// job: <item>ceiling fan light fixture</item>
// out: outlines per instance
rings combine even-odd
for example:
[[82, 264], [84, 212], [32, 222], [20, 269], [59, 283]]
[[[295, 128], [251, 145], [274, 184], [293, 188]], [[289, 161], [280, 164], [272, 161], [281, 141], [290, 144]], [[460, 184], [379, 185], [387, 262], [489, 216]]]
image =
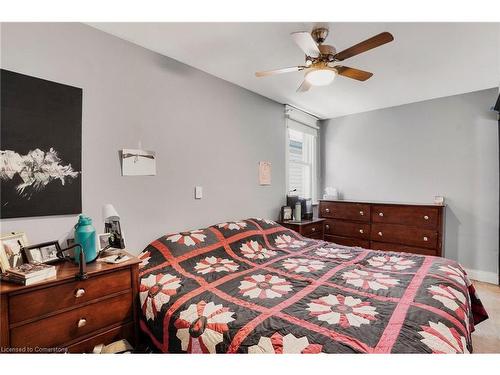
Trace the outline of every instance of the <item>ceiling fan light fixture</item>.
[[325, 69], [316, 69], [311, 71], [306, 74], [305, 79], [308, 83], [314, 86], [325, 86], [331, 84], [335, 78], [336, 74], [335, 70]]

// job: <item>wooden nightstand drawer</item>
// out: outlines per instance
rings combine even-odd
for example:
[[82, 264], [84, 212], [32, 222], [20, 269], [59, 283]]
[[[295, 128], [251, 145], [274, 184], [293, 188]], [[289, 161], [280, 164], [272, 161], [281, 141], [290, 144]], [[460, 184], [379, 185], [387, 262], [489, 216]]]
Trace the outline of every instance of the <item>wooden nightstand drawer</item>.
[[19, 326], [11, 329], [10, 333], [11, 347], [43, 347], [60, 346], [108, 326], [115, 325], [132, 321], [133, 304], [132, 297], [132, 290], [102, 301], [78, 308], [41, 320]]
[[307, 224], [309, 225], [304, 225], [301, 229], [301, 234], [305, 236], [308, 236], [321, 233], [322, 235], [323, 229], [323, 222], [316, 222], [318, 223]]
[[10, 322], [12, 324], [35, 318], [64, 309], [78, 306], [84, 303], [132, 288], [130, 269], [124, 269], [92, 277], [87, 280], [70, 282], [25, 293], [10, 296]]
[[310, 220], [303, 220], [299, 222], [295, 221], [290, 221], [280, 222], [280, 224], [287, 228], [292, 230], [304, 236], [309, 238], [322, 240], [324, 231], [323, 230], [323, 225], [324, 219], [314, 219]]

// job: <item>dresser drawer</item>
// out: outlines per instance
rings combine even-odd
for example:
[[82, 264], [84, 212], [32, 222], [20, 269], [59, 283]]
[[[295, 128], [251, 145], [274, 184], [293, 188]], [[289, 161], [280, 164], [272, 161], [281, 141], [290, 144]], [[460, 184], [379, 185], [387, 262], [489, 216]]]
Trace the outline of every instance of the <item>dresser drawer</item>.
[[352, 237], [364, 239], [370, 239], [370, 225], [365, 223], [360, 223], [328, 219], [325, 222], [325, 234], [338, 235], [336, 236]]
[[126, 323], [132, 320], [132, 313], [133, 305], [131, 292], [126, 292], [117, 296], [56, 315], [37, 321], [16, 327], [11, 329], [10, 333], [11, 343], [11, 347], [43, 347], [60, 346], [98, 330], [115, 324]]
[[305, 236], [308, 236], [312, 234], [321, 233], [323, 232], [323, 222], [316, 222], [318, 223], [313, 223], [301, 226], [301, 234]]
[[351, 238], [338, 236], [330, 235], [325, 234], [324, 237], [325, 241], [326, 241], [341, 245], [348, 246], [367, 248], [369, 248], [369, 241], [355, 238]]
[[30, 292], [11, 296], [10, 299], [10, 320], [11, 324], [38, 317], [67, 308], [76, 307], [83, 303], [131, 288], [132, 282], [129, 268], [101, 275], [80, 281], [74, 281], [45, 288]]
[[419, 247], [436, 249], [437, 245], [438, 232], [432, 230], [414, 227], [409, 227], [401, 225], [385, 224], [372, 224], [371, 229], [371, 237], [372, 241], [376, 241], [394, 243]]
[[438, 256], [436, 249], [431, 249], [415, 247], [390, 243], [387, 243], [372, 241], [370, 247], [371, 249], [378, 250], [409, 253], [424, 255]]
[[71, 345], [67, 348], [69, 353], [92, 353], [95, 346], [101, 344], [108, 345], [118, 340], [125, 339], [131, 344], [134, 345], [134, 325], [132, 322], [127, 324], [117, 327], [111, 329], [97, 335], [81, 341], [75, 344]]
[[320, 214], [320, 217], [327, 218], [331, 218], [351, 220], [370, 222], [370, 205], [366, 204], [354, 203], [343, 203], [337, 202], [321, 201], [319, 210]]
[[403, 206], [391, 205], [372, 205], [372, 222], [377, 223], [389, 223], [406, 225], [432, 229], [438, 228], [438, 218], [439, 208], [435, 207]]

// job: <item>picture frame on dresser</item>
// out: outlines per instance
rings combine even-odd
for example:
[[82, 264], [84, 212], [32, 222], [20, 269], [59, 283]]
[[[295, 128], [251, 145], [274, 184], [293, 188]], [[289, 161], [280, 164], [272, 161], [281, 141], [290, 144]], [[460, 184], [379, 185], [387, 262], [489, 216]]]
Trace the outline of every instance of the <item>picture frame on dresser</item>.
[[22, 248], [28, 245], [28, 240], [25, 232], [11, 232], [11, 233], [2, 235], [0, 238], [0, 266], [1, 272], [5, 272], [7, 269], [19, 266], [25, 262], [25, 258], [23, 253]]
[[49, 264], [54, 263], [59, 261], [61, 259], [57, 256], [57, 252], [61, 250], [60, 246], [58, 241], [51, 241], [42, 243], [23, 247], [22, 249], [25, 253], [26, 259], [29, 263], [42, 263]]

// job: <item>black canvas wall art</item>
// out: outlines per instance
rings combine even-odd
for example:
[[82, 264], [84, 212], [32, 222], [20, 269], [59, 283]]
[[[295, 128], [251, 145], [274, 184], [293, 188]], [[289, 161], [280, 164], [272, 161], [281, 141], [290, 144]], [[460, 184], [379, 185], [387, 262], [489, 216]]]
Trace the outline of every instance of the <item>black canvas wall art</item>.
[[0, 73], [1, 128], [0, 139], [0, 177], [1, 185], [0, 198], [1, 202], [0, 217], [7, 218], [72, 214], [81, 213], [81, 145], [82, 89], [29, 76], [2, 69]]

